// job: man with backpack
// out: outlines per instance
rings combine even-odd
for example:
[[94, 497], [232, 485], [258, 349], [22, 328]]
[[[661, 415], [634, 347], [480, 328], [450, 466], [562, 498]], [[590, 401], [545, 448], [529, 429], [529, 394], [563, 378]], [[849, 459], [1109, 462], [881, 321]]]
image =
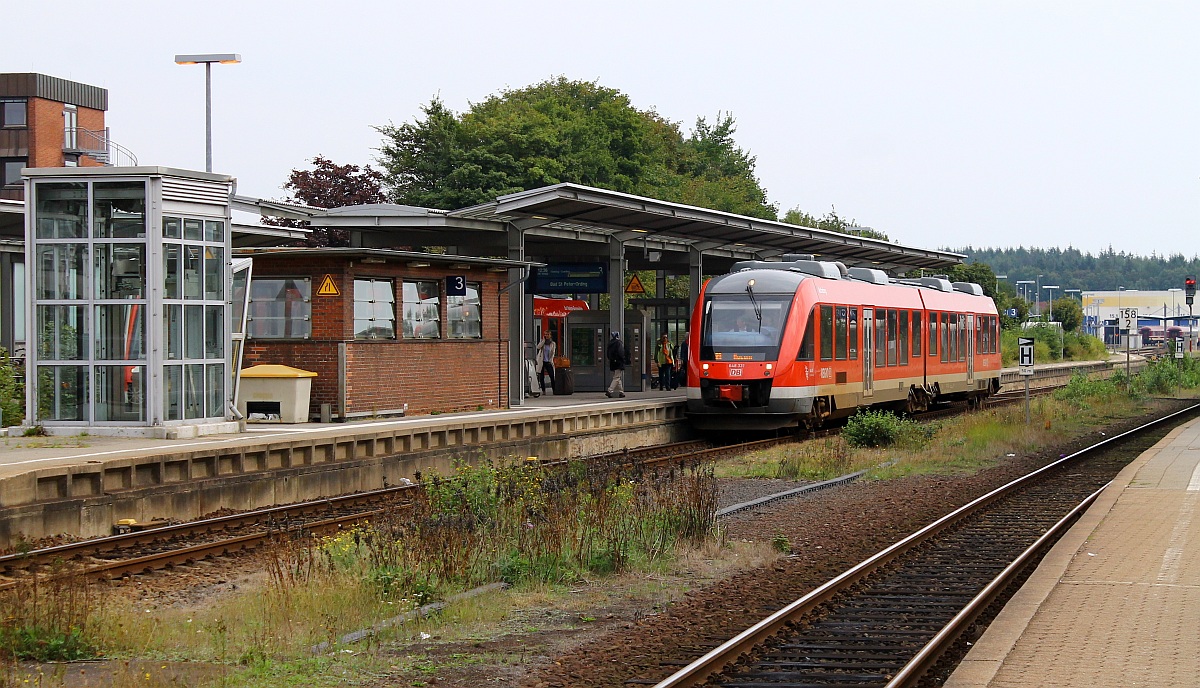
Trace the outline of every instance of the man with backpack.
[[626, 352], [618, 332], [613, 331], [611, 338], [606, 350], [606, 357], [610, 371], [612, 371], [612, 378], [605, 395], [610, 398], [617, 397], [621, 398], [625, 397], [623, 389], [623, 377], [626, 361]]

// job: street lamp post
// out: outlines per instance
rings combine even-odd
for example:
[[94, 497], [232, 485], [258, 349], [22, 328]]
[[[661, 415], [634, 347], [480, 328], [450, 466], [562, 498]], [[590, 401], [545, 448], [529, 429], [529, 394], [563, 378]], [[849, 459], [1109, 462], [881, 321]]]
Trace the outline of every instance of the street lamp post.
[[[1049, 304], [1050, 308], [1049, 313], [1049, 318], [1048, 322], [1053, 322], [1053, 291], [1061, 287], [1058, 285], [1046, 285], [1041, 288], [1047, 289], [1050, 293]], [[1060, 361], [1062, 360], [1065, 348], [1065, 334], [1060, 325]]]
[[194, 54], [190, 55], [175, 55], [176, 64], [205, 64], [206, 84], [206, 172], [212, 172], [212, 132], [211, 109], [211, 67], [213, 63], [226, 64], [235, 64], [241, 62], [240, 54]]
[[1039, 274], [1035, 283], [1035, 288], [1034, 293], [1036, 313], [1040, 320], [1041, 313], [1040, 308], [1040, 289], [1041, 291], [1040, 279], [1045, 275]]
[[1018, 287], [1022, 289], [1023, 296], [1028, 305], [1029, 300], [1028, 295], [1028, 285], [1034, 284], [1034, 280], [1018, 280], [1017, 283]]

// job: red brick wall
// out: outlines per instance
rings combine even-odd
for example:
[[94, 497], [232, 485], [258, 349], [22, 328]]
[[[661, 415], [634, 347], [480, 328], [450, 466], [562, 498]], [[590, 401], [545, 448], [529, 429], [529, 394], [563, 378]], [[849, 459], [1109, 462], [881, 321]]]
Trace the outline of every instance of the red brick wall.
[[[30, 153], [30, 167], [61, 167], [64, 163], [63, 149], [64, 133], [63, 103], [41, 98], [29, 98], [27, 108], [27, 122], [29, 129]], [[78, 107], [78, 127], [102, 134], [105, 126], [104, 111], [82, 107]], [[84, 155], [79, 162], [80, 166], [97, 166], [102, 164]], [[98, 145], [96, 141], [80, 135], [79, 146]]]
[[[507, 295], [502, 295], [497, 313], [497, 291], [506, 284], [507, 274], [488, 272], [483, 268], [453, 269], [446, 267], [412, 268], [406, 262], [364, 263], [336, 257], [307, 257], [301, 252], [291, 255], [254, 256], [254, 276], [309, 276], [312, 288], [312, 335], [310, 340], [249, 340], [245, 350], [243, 367], [264, 363], [279, 363], [319, 373], [312, 387], [311, 412], [317, 416], [321, 404], [329, 403], [336, 417], [338, 409], [338, 345], [345, 342], [347, 378], [344, 382], [347, 414], [393, 411], [408, 405], [409, 415], [503, 407], [507, 407]], [[442, 285], [440, 309], [443, 337], [448, 329], [444, 286], [446, 276], [464, 274], [468, 282], [482, 283], [483, 339], [443, 340], [355, 340], [353, 334], [353, 282], [355, 278], [383, 278], [396, 280], [397, 330], [401, 312], [399, 283], [406, 278], [435, 281]], [[325, 276], [330, 274], [341, 296], [317, 296]]]

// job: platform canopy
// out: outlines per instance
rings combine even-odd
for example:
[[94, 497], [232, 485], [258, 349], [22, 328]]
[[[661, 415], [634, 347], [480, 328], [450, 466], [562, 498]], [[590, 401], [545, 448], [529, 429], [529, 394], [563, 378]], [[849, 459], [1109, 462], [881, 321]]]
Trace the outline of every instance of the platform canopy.
[[459, 254], [505, 256], [509, 245], [509, 226], [523, 230], [526, 254], [541, 259], [584, 258], [593, 250], [596, 256], [609, 255], [603, 245], [614, 239], [622, 242], [630, 269], [656, 269], [686, 274], [690, 251], [703, 252], [705, 272], [715, 275], [741, 259], [770, 259], [788, 253], [812, 253], [819, 259], [898, 272], [919, 268], [935, 270], [961, 263], [964, 256], [955, 253], [910, 247], [879, 240], [674, 203], [575, 184], [565, 183], [507, 195], [483, 204], [450, 211], [391, 204], [378, 204], [326, 209], [295, 206], [240, 197], [235, 198], [235, 209], [307, 219], [312, 226], [347, 229], [354, 243], [363, 246], [447, 246]]

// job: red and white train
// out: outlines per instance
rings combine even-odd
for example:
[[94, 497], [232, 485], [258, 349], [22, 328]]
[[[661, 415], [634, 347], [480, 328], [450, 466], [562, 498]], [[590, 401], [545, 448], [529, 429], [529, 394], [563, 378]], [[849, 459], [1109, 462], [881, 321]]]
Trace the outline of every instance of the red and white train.
[[830, 419], [847, 416], [862, 407], [882, 405], [920, 412], [936, 401], [962, 399], [978, 404], [999, 389], [1001, 368], [999, 315], [994, 303], [977, 284], [948, 281], [944, 278], [894, 279], [879, 270], [846, 267], [839, 263], [817, 261], [806, 255], [788, 255], [780, 262], [746, 261], [735, 264], [730, 273], [707, 281], [691, 319], [688, 356], [687, 413], [694, 426], [710, 430], [773, 429], [795, 426], [816, 427]]

